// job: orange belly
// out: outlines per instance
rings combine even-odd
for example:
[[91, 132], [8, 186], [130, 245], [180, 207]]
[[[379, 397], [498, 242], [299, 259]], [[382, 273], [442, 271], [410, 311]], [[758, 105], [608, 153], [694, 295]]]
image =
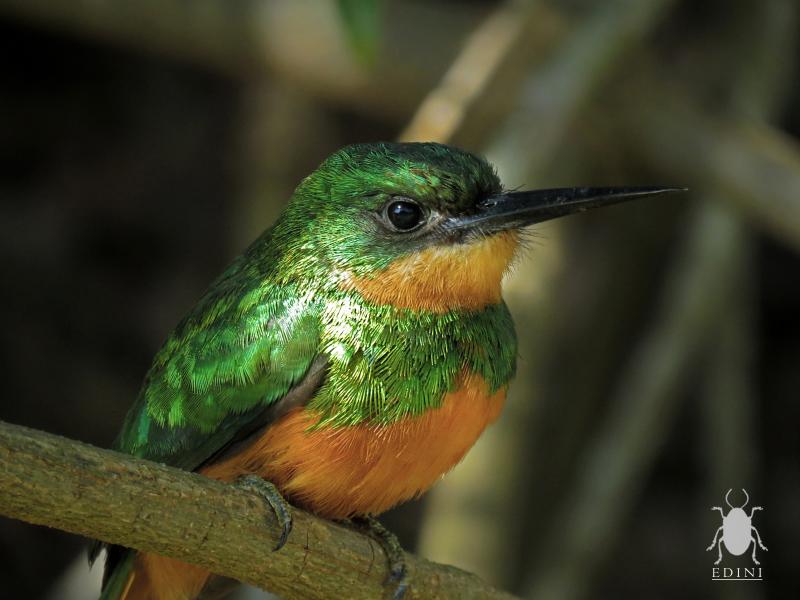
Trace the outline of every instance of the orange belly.
[[[458, 389], [446, 395], [441, 406], [418, 416], [387, 425], [367, 425], [309, 430], [318, 420], [318, 416], [302, 408], [295, 409], [267, 429], [264, 434], [238, 454], [203, 468], [200, 472], [214, 479], [233, 481], [242, 475], [254, 473], [276, 484], [283, 494], [294, 503], [326, 518], [344, 518], [356, 515], [378, 514], [399, 503], [421, 494], [460, 461], [485, 428], [497, 418], [505, 400], [505, 388], [490, 394], [484, 381], [478, 375], [464, 375]], [[198, 567], [156, 555], [140, 553], [126, 599], [189, 600], [198, 594], [210, 574]]]
[[318, 420], [318, 416], [301, 408], [292, 411], [267, 430], [264, 435], [242, 452], [224, 461], [204, 468], [201, 472], [212, 478], [231, 481], [244, 474], [255, 473], [272, 482], [293, 502], [323, 517], [337, 519], [366, 514], [378, 514], [427, 490], [440, 477], [458, 463], [482, 432], [499, 414], [505, 395], [504, 389], [489, 395], [486, 385], [478, 375], [465, 376], [458, 391], [447, 394], [442, 405], [419, 416], [387, 425], [367, 425], [309, 430]]

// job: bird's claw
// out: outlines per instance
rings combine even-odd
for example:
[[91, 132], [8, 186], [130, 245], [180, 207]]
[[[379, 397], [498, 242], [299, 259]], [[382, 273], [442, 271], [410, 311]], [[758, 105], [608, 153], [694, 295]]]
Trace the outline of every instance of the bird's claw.
[[370, 515], [351, 519], [353, 524], [379, 543], [387, 557], [389, 572], [385, 585], [393, 586], [392, 595], [392, 600], [402, 600], [408, 588], [407, 576], [408, 572], [405, 560], [404, 552], [396, 536], [382, 525], [379, 521]]
[[401, 600], [404, 598], [408, 585], [406, 580], [407, 570], [404, 560], [400, 559], [400, 562], [396, 564], [392, 564], [392, 560], [390, 559], [390, 572], [386, 582], [389, 585], [394, 584], [395, 586], [392, 596], [392, 600]]
[[273, 483], [255, 475], [245, 475], [236, 480], [235, 485], [240, 488], [248, 491], [256, 493], [263, 498], [265, 502], [269, 505], [276, 517], [281, 533], [279, 540], [273, 550], [276, 551], [282, 548], [285, 544], [292, 529], [293, 521], [290, 506]]

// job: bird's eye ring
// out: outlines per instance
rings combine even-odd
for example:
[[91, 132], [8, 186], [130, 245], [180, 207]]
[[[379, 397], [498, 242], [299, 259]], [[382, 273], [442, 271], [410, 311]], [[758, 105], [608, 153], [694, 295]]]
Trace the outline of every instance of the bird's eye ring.
[[408, 232], [417, 228], [423, 221], [423, 212], [420, 206], [413, 200], [406, 198], [396, 198], [386, 205], [385, 212], [388, 221], [395, 230], [402, 232]]

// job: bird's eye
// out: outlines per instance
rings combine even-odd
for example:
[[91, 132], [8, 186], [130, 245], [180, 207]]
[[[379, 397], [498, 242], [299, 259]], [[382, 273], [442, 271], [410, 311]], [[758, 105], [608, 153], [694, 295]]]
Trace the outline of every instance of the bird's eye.
[[418, 204], [407, 199], [393, 201], [387, 205], [386, 212], [387, 218], [393, 227], [399, 231], [407, 232], [412, 230], [421, 224], [423, 218], [423, 214], [422, 210]]

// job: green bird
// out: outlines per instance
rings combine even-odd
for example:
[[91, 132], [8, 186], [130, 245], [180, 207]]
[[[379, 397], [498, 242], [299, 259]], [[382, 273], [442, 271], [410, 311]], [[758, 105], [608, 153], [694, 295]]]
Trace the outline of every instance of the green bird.
[[[517, 349], [513, 321], [501, 295], [501, 283], [518, 247], [520, 230], [529, 225], [587, 209], [672, 190], [668, 188], [579, 188], [505, 192], [493, 168], [481, 157], [436, 143], [374, 143], [353, 145], [336, 152], [298, 186], [280, 219], [234, 260], [172, 332], [156, 356], [114, 447], [118, 450], [259, 490], [284, 526], [283, 544], [291, 528], [291, 513], [283, 498], [328, 519], [364, 518], [388, 550], [398, 593], [403, 593], [403, 567], [396, 541], [371, 518], [391, 507], [423, 493], [458, 462], [500, 412], [515, 369]], [[184, 600], [200, 597], [220, 582], [205, 569], [164, 557], [113, 546], [108, 548], [102, 599]]]

